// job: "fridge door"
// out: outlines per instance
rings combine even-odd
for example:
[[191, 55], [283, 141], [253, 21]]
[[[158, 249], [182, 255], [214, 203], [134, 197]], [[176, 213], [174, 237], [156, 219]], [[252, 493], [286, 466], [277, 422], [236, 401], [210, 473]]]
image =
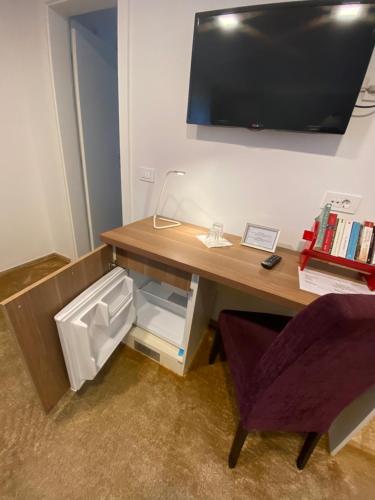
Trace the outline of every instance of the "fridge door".
[[122, 268], [116, 268], [92, 285], [55, 316], [66, 365], [72, 390], [77, 391], [85, 381], [94, 379], [97, 374], [113, 352], [129, 331], [135, 320], [135, 308], [133, 302], [133, 281]]

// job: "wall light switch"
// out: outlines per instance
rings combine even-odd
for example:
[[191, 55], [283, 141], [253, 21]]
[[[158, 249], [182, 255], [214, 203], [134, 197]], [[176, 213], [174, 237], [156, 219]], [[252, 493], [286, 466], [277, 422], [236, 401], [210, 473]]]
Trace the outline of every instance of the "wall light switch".
[[137, 170], [139, 170], [139, 180], [146, 182], [154, 183], [155, 181], [155, 168], [141, 167]]
[[327, 191], [321, 203], [321, 209], [328, 203], [332, 203], [332, 209], [334, 212], [338, 212], [350, 214], [355, 214], [358, 209], [363, 196], [350, 194], [331, 192]]

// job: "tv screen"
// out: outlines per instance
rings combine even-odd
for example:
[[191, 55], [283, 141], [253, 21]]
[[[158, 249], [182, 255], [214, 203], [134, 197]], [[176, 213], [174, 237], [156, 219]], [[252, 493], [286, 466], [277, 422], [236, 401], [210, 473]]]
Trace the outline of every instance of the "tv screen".
[[367, 70], [374, 47], [375, 19], [375, 1], [341, 2], [322, 1], [294, 2], [255, 6], [200, 13], [196, 14], [191, 70], [187, 123], [205, 125], [237, 126], [253, 129], [276, 129], [343, 134], [347, 127]]

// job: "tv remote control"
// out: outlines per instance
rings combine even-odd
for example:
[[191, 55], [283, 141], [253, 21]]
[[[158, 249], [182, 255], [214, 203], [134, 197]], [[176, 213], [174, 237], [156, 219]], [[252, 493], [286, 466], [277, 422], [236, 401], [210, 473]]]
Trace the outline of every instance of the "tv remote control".
[[276, 255], [272, 255], [272, 256], [266, 259], [262, 262], [261, 263], [262, 267], [269, 270], [276, 266], [282, 259], [280, 256]]

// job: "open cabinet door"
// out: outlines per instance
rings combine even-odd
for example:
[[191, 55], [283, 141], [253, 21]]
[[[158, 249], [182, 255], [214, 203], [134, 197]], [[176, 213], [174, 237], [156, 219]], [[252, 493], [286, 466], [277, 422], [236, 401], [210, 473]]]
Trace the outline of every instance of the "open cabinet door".
[[112, 254], [112, 246], [102, 246], [93, 252], [66, 266], [19, 292], [1, 303], [11, 329], [16, 337], [31, 377], [39, 397], [46, 412], [53, 408], [70, 386], [54, 316], [78, 295], [108, 272], [113, 261]]

